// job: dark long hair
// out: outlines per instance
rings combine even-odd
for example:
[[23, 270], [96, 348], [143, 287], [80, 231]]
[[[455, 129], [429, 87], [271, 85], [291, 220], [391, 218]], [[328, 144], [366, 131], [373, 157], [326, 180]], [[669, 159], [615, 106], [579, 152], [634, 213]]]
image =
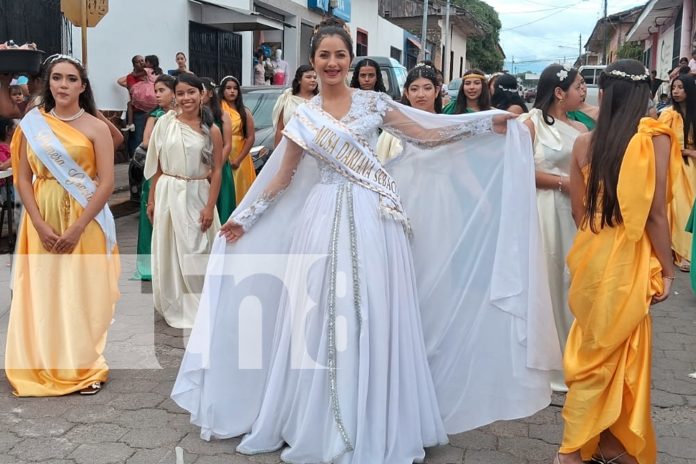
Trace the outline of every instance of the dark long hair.
[[[301, 86], [301, 81], [305, 73], [312, 71], [315, 69], [310, 65], [305, 64], [298, 67], [294, 78], [292, 82], [292, 94], [295, 95], [299, 94]], [[313, 94], [316, 95], [320, 92], [318, 86], [313, 90]]]
[[222, 112], [221, 105], [218, 94], [216, 90], [216, 85], [212, 78], [208, 77], [200, 77], [200, 78], [204, 85], [205, 91], [210, 93], [208, 106], [212, 114], [214, 122], [220, 124], [222, 123]]
[[146, 62], [152, 65], [153, 73], [157, 76], [163, 75], [163, 71], [159, 64], [159, 58], [155, 55], [148, 55], [144, 58]]
[[91, 85], [84, 67], [80, 61], [71, 57], [59, 55], [53, 60], [46, 64], [46, 68], [43, 81], [41, 95], [41, 99], [45, 111], [48, 112], [56, 107], [56, 103], [50, 89], [50, 77], [54, 67], [60, 63], [68, 63], [72, 65], [77, 69], [80, 80], [85, 85], [85, 89], [80, 95], [78, 101], [79, 107], [83, 109], [91, 115], [96, 116], [97, 112], [96, 106]]
[[383, 79], [380, 66], [373, 59], [366, 58], [357, 62], [354, 69], [350, 84], [350, 87], [360, 89], [359, 76], [360, 70], [364, 67], [369, 66], [374, 68], [376, 72], [376, 81], [374, 91], [379, 92], [386, 93], [387, 91]]
[[[629, 142], [636, 132], [640, 119], [646, 115], [648, 102], [650, 97], [650, 80], [642, 63], [631, 59], [622, 59], [607, 66], [598, 79], [599, 87], [603, 92], [596, 126], [591, 136], [589, 151], [589, 174], [585, 198], [586, 208], [584, 222], [589, 224], [592, 231], [596, 233], [605, 226], [612, 227], [623, 222], [617, 195], [617, 183], [624, 154]], [[595, 217], [601, 213], [599, 228], [595, 222]], [[641, 80], [634, 80], [629, 76], [646, 76]], [[612, 75], [612, 70], [627, 74], [623, 76], [618, 74]]]
[[[670, 86], [670, 97], [673, 103], [673, 109], [681, 115], [684, 123], [684, 139], [685, 149], [690, 139], [696, 141], [696, 82], [693, 76], [686, 74], [681, 74], [673, 80]], [[683, 86], [685, 95], [684, 108], [682, 108], [682, 105], [675, 101], [672, 95], [672, 90], [673, 86], [676, 81], [680, 81]]]
[[221, 101], [225, 101], [224, 92], [227, 83], [231, 81], [236, 84], [238, 91], [237, 97], [233, 103], [235, 108], [239, 114], [241, 119], [242, 133], [245, 139], [247, 136], [247, 118], [246, 109], [243, 102], [242, 90], [240, 80], [233, 76], [225, 76], [222, 80], [218, 89], [218, 95]]
[[434, 106], [435, 112], [439, 114], [442, 112], [442, 94], [441, 94], [437, 78], [436, 69], [428, 65], [420, 64], [411, 69], [408, 74], [404, 86], [404, 92], [402, 92], [401, 103], [408, 106], [412, 106], [406, 95], [406, 91], [413, 82], [420, 78], [424, 78], [431, 81], [436, 91], [436, 94]]
[[559, 64], [551, 64], [544, 69], [540, 76], [537, 87], [537, 93], [534, 108], [539, 108], [542, 112], [544, 120], [548, 125], [554, 125], [555, 119], [548, 113], [555, 100], [555, 90], [557, 87], [564, 91], [568, 91], [575, 80], [578, 73], [577, 69], [573, 68], [567, 69], [563, 66]]
[[15, 126], [14, 120], [4, 117], [0, 117], [0, 142], [3, 142], [8, 139], [10, 134], [12, 130]]
[[513, 76], [509, 74], [501, 74], [495, 77], [495, 91], [492, 97], [492, 106], [498, 109], [507, 111], [511, 106], [516, 105], [520, 106], [525, 113], [529, 111], [524, 101], [518, 93], [518, 86], [517, 79]]
[[[467, 98], [464, 91], [464, 82], [467, 78], [467, 76], [476, 75], [484, 76], [483, 71], [476, 69], [472, 69], [466, 71], [461, 78], [462, 82], [455, 105], [455, 114], [461, 114], [465, 112], [467, 108]], [[489, 89], [485, 77], [482, 80], [482, 90], [477, 102], [480, 110], [482, 111], [491, 109], [491, 101]]]
[[[202, 151], [201, 157], [203, 164], [212, 166], [214, 162], [213, 153], [213, 148], [212, 139], [210, 135], [210, 130], [214, 122], [212, 111], [206, 106], [201, 107], [201, 128], [206, 138], [206, 144]], [[182, 83], [198, 89], [201, 93], [201, 98], [206, 89], [201, 79], [193, 74], [189, 73], [180, 73], [176, 79], [175, 87]]]
[[177, 79], [168, 74], [162, 74], [157, 77], [154, 83], [156, 84], [158, 83], [162, 83], [167, 86], [167, 87], [173, 91], [175, 90], [176, 80]]
[[333, 17], [329, 17], [320, 22], [315, 28], [315, 30], [310, 42], [310, 56], [313, 60], [319, 45], [323, 39], [330, 36], [338, 36], [344, 43], [349, 53], [351, 61], [353, 60], [354, 56], [352, 39], [345, 23], [339, 19]]

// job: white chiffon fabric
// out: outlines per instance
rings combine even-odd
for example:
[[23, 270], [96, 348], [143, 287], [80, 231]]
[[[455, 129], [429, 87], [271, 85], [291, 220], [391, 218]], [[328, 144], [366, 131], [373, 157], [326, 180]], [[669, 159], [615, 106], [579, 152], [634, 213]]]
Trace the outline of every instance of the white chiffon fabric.
[[[515, 122], [509, 124], [507, 137], [490, 133], [476, 135], [496, 112], [451, 116], [433, 115], [394, 103], [377, 93], [355, 91], [350, 112], [340, 121], [373, 148], [380, 126], [406, 141], [404, 152], [387, 166], [399, 185], [403, 203], [412, 223], [413, 237], [410, 241], [401, 224], [380, 214], [378, 194], [357, 185], [305, 153], [291, 182], [237, 244], [228, 244], [220, 237], [214, 243], [199, 311], [171, 397], [191, 414], [191, 422], [201, 427], [202, 439], [231, 437], [246, 434], [237, 449], [242, 453], [258, 453], [284, 448], [281, 458], [288, 463], [410, 463], [424, 460], [423, 448], [447, 442], [446, 433], [457, 433], [496, 420], [530, 415], [550, 403], [548, 370], [561, 367], [558, 344], [552, 318], [534, 199], [534, 172], [528, 133]], [[267, 186], [281, 173], [287, 143], [284, 139], [235, 213], [240, 216], [268, 196]], [[308, 103], [321, 107], [320, 96]]]
[[[156, 184], [151, 255], [153, 297], [155, 309], [162, 314], [168, 325], [177, 328], [192, 328], [199, 305], [199, 296], [203, 287], [204, 277], [196, 272], [192, 264], [197, 256], [205, 256], [209, 253], [220, 226], [217, 211], [213, 215], [213, 223], [207, 231], [202, 232], [199, 224], [200, 213], [208, 201], [210, 186], [206, 176], [211, 169], [201, 161], [201, 153], [205, 141], [203, 136], [177, 119], [173, 110], [158, 119], [150, 139], [144, 172], [146, 180], [155, 175], [158, 163], [163, 173]], [[188, 181], [184, 178], [202, 178]]]
[[[568, 291], [570, 283], [570, 275], [565, 262], [577, 230], [572, 214], [570, 196], [555, 189], [538, 189], [536, 194], [549, 281], [554, 317], [561, 350], [564, 349], [574, 318], [568, 304]], [[540, 109], [534, 109], [520, 117], [521, 120], [530, 119], [535, 126], [534, 155], [536, 170], [554, 175], [569, 176], [573, 145], [580, 132], [577, 128], [558, 120], [550, 126], [545, 122]], [[559, 383], [562, 378], [562, 372], [556, 376]]]

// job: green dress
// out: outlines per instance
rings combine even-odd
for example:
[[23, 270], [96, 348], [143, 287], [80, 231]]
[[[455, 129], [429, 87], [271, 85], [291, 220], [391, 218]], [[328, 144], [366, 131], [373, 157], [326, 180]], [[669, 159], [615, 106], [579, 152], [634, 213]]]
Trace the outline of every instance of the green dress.
[[[144, 179], [141, 191], [137, 246], [136, 269], [132, 279], [138, 280], [150, 281], [152, 277], [151, 268], [151, 255], [152, 225], [147, 215], [147, 206], [151, 181], [150, 179]], [[153, 117], [156, 119], [165, 114], [164, 110], [158, 107], [149, 114], [149, 117]]]
[[696, 294], [696, 272], [693, 265], [694, 261], [696, 258], [696, 233], [694, 233], [696, 230], [696, 202], [695, 202], [685, 228], [686, 231], [692, 233], [691, 261], [692, 265], [690, 271], [690, 279], [692, 291]]
[[588, 130], [591, 131], [595, 128], [596, 124], [595, 120], [586, 114], [581, 111], [574, 111], [572, 112], [568, 112], [567, 115], [570, 119], [579, 122], [587, 127]]
[[[456, 104], [456, 100], [453, 100], [448, 103], [442, 110], [442, 114], [458, 114], [455, 111]], [[464, 113], [473, 113], [474, 111], [467, 107]]]
[[[236, 200], [234, 180], [231, 166], [225, 157], [223, 164], [221, 175], [221, 183], [216, 205], [220, 222], [221, 224], [225, 224], [231, 215], [236, 206]], [[216, 123], [222, 133], [222, 121], [216, 121]]]

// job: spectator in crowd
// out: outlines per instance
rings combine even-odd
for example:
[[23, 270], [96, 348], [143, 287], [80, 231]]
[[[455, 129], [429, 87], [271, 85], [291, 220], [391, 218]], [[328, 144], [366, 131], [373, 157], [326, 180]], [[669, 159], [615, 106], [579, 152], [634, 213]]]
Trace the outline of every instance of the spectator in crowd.
[[254, 85], [269, 85], [271, 80], [266, 78], [272, 75], [267, 76], [265, 63], [266, 61], [266, 57], [262, 49], [258, 49], [255, 55], [254, 60]]
[[129, 92], [131, 99], [128, 106], [129, 117], [128, 118], [128, 128], [133, 134], [129, 138], [128, 143], [129, 153], [132, 154], [137, 146], [142, 142], [143, 134], [145, 126], [149, 113], [157, 107], [157, 102], [154, 90], [154, 79], [147, 73], [145, 65], [145, 60], [142, 55], [137, 55], [132, 58], [133, 71], [127, 75], [117, 80], [118, 84], [127, 88]]
[[25, 99], [25, 96], [21, 85], [11, 85], [9, 89], [10, 97], [14, 103], [18, 105], [24, 103]]
[[187, 67], [187, 62], [186, 55], [182, 52], [178, 52], [175, 57], [176, 63], [178, 68], [173, 70], [168, 71], [168, 75], [169, 74], [175, 77], [182, 73], [191, 73]]
[[147, 55], [145, 58], [145, 66], [146, 70], [150, 70], [150, 71], [156, 78], [163, 74], [163, 71], [159, 63], [159, 58], [155, 55]]
[[651, 94], [651, 98], [655, 97], [657, 91], [660, 87], [664, 81], [658, 78], [657, 77], [657, 71], [652, 69], [651, 73], [650, 82]]

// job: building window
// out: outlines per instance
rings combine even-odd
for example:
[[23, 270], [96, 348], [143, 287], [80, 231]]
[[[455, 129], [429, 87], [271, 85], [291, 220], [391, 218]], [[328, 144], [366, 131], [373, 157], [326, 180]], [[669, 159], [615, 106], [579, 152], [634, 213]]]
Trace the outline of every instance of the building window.
[[464, 72], [464, 62], [463, 57], [460, 57], [459, 74], [459, 76], [463, 76]]
[[400, 62], [401, 62], [402, 58], [402, 52], [401, 50], [397, 48], [392, 46], [391, 48], [390, 46], [390, 57]]
[[649, 48], [643, 52], [643, 64], [647, 67], [651, 69], [653, 68], [651, 61], [652, 53], [652, 48], [653, 47]]
[[356, 56], [368, 56], [368, 32], [361, 29], [357, 29], [356, 48]]

